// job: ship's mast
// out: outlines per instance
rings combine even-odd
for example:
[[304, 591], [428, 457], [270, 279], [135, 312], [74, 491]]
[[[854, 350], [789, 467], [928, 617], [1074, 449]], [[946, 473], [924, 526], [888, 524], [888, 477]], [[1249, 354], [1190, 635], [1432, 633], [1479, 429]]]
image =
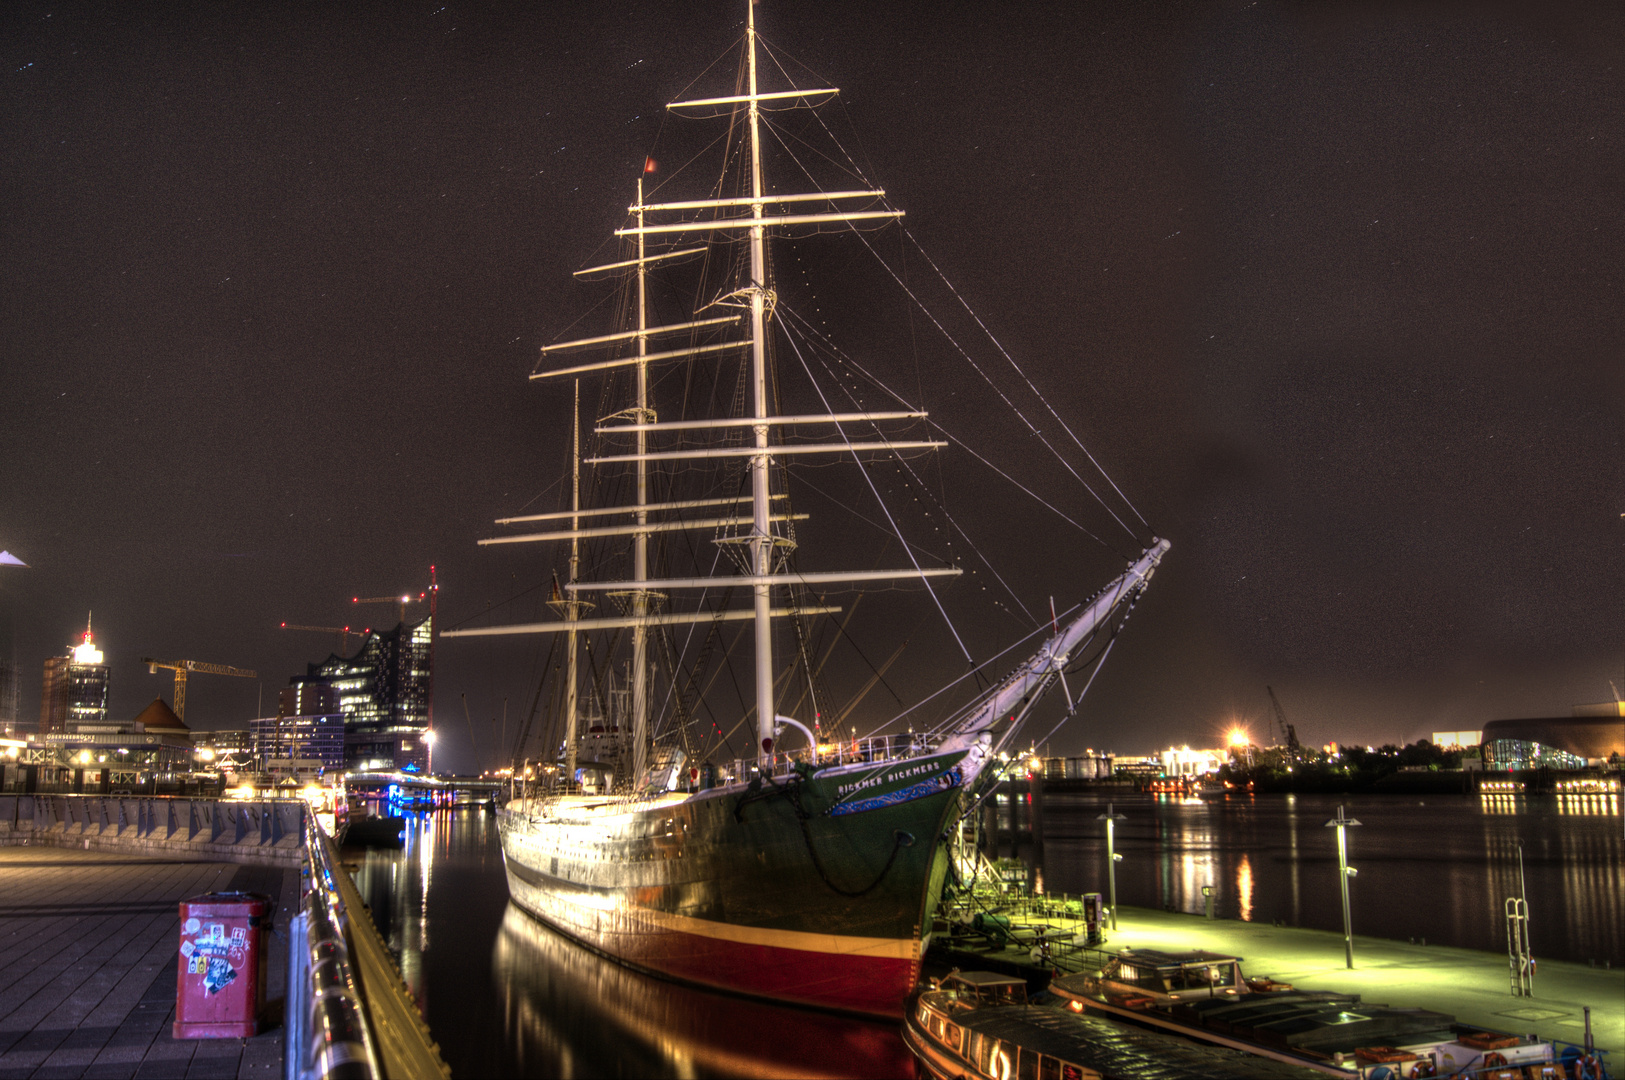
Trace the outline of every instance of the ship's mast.
[[[776, 716], [773, 675], [771, 585], [759, 581], [754, 587], [755, 682], [759, 761], [767, 762], [771, 757]], [[769, 416], [767, 395], [765, 310], [766, 304], [765, 225], [755, 224], [750, 227], [750, 285], [753, 403], [753, 417], [762, 422]], [[762, 579], [772, 573], [773, 540], [770, 531], [768, 425], [764, 422], [753, 426], [757, 454], [751, 458], [752, 482], [752, 573]], [[748, 111], [751, 161], [752, 219], [763, 218], [763, 189], [760, 147], [756, 41], [754, 2], [748, 6], [747, 43], [749, 92]]]
[[[642, 619], [648, 612], [648, 531], [641, 527], [634, 535], [633, 642], [632, 703], [633, 719], [633, 783], [640, 782], [647, 762], [649, 733], [647, 640], [648, 630]], [[640, 527], [648, 524], [648, 489], [647, 432], [642, 426], [654, 421], [648, 407], [648, 363], [642, 359], [648, 353], [646, 236], [641, 232], [637, 233], [638, 353], [636, 421], [640, 426], [636, 436], [638, 460], [636, 464], [636, 520]], [[638, 226], [644, 225], [643, 181], [640, 175], [637, 184]]]
[[[566, 772], [564, 784], [566, 790], [573, 790], [578, 754], [578, 632], [572, 629], [567, 632], [566, 738]], [[580, 531], [580, 379], [574, 381], [574, 405], [572, 419], [572, 531]], [[568, 579], [573, 585], [579, 578], [579, 538], [571, 538]], [[572, 593], [565, 601], [565, 619], [572, 624], [579, 618], [580, 601]]]

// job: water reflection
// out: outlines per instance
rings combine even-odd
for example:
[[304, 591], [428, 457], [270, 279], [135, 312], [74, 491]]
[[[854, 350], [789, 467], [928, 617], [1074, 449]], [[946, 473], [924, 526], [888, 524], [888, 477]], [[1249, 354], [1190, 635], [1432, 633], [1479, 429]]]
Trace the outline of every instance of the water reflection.
[[[1495, 796], [1233, 796], [1191, 802], [1175, 798], [1109, 796], [1126, 818], [1117, 825], [1118, 891], [1122, 904], [1202, 914], [1202, 885], [1215, 884], [1218, 916], [1341, 931], [1335, 831], [1321, 827], [1341, 803], [1365, 824], [1349, 833], [1350, 861], [1361, 873], [1351, 887], [1355, 933], [1498, 951], [1505, 947], [1504, 900], [1521, 894], [1517, 854], [1522, 844], [1534, 952], [1545, 959], [1625, 963], [1625, 847], [1617, 791]], [[1105, 890], [1105, 842], [1097, 817], [1108, 799], [1103, 794], [1050, 794], [1045, 802], [1048, 889], [1071, 894]]]

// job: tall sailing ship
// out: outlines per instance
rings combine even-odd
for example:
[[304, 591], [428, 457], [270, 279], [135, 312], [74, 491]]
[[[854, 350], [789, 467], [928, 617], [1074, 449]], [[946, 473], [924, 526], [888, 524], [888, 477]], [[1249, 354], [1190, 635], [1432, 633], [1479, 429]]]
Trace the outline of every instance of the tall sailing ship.
[[[1101, 660], [1169, 545], [1155, 537], [1093, 598], [1047, 618], [1018, 645], [1027, 655], [980, 693], [985, 664], [947, 688], [969, 700], [931, 695], [935, 723], [872, 725], [868, 737], [848, 736], [817, 690], [824, 664], [808, 645], [808, 627], [842, 613], [832, 598], [871, 586], [912, 583], [932, 597], [961, 567], [929, 564], [922, 547], [896, 533], [904, 567], [804, 570], [797, 543], [792, 478], [802, 466], [846, 462], [885, 509], [869, 470], [879, 460], [910, 461], [948, 444], [920, 405], [836, 411], [837, 388], [823, 390], [806, 355], [828, 341], [779, 299], [769, 261], [769, 241], [820, 231], [891, 229], [902, 215], [878, 188], [781, 190], [763, 174], [769, 135], [782, 157], [795, 161], [797, 147], [771, 122], [774, 111], [814, 109], [836, 97], [834, 88], [760, 88], [757, 70], [766, 63], [788, 83], [776, 52], [760, 39], [750, 4], [734, 93], [672, 102], [672, 114], [719, 119], [725, 165], [709, 194], [684, 201], [648, 201], [640, 178], [616, 259], [577, 272], [578, 278], [613, 280], [621, 303], [620, 329], [545, 346], [534, 380], [574, 380], [575, 424], [568, 509], [498, 520], [500, 525], [540, 524], [543, 531], [504, 535], [481, 543], [554, 543], [568, 575], [553, 582], [552, 620], [448, 631], [442, 637], [527, 633], [554, 635], [549, 666], [561, 675], [547, 734], [526, 733], [521, 788], [498, 815], [511, 899], [547, 924], [622, 962], [690, 982], [801, 1004], [896, 1017], [915, 984], [938, 900], [952, 871], [949, 836], [996, 781], [997, 763], [1045, 693]], [[674, 321], [651, 320], [657, 279], [686, 273], [692, 297]], [[726, 671], [745, 704], [734, 728], [701, 696]], [[594, 450], [580, 448], [582, 378], [596, 380]], [[750, 668], [734, 667], [726, 632], [734, 622], [749, 623]], [[583, 575], [584, 547], [595, 571], [624, 550], [630, 569], [608, 580]], [[753, 732], [749, 753], [727, 755], [731, 729]], [[779, 373], [796, 360], [808, 383], [788, 391]], [[815, 412], [786, 411], [780, 404], [797, 393], [817, 403]], [[582, 746], [615, 747], [609, 761], [584, 759]], [[678, 402], [657, 405], [657, 387], [676, 389]], [[618, 708], [604, 696], [605, 681], [622, 686]], [[703, 398], [722, 414], [695, 415]], [[910, 426], [938, 437], [902, 438]], [[791, 703], [792, 676], [806, 687]]]

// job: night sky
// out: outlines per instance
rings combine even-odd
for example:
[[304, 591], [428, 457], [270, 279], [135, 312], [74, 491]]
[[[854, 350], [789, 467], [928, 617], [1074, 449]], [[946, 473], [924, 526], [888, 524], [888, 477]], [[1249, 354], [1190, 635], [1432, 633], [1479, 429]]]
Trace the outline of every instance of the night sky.
[[[1212, 744], [1234, 718], [1263, 736], [1270, 683], [1305, 742], [1405, 740], [1610, 698], [1625, 664], [1625, 365], [1625, 14], [1616, 6], [769, 3], [757, 9], [765, 37], [843, 95], [830, 112], [922, 244], [1172, 549], [1059, 751]], [[608, 258], [645, 153], [676, 163], [711, 136], [663, 112], [741, 33], [743, 8], [719, 4], [5, 5], [1, 11], [0, 544], [32, 567], [0, 570], [0, 623], [23, 674], [23, 718], [38, 716], [41, 662], [73, 643], [89, 608], [113, 669], [112, 714], [127, 719], [170, 685], [138, 657], [188, 658], [258, 669], [260, 680], [195, 677], [187, 714], [193, 727], [240, 726], [331, 642], [278, 624], [392, 624], [387, 609], [352, 610], [349, 598], [421, 590], [439, 566], [443, 625], [532, 620], [557, 560], [550, 551], [476, 548], [497, 516], [558, 508], [568, 435], [568, 388], [526, 382], [543, 342], [612, 329], [572, 270]], [[999, 486], [957, 447], [934, 464], [948, 508], [1035, 614], [1094, 592], [1137, 543], [1034, 453], [1030, 438], [981, 418], [993, 395], [914, 318], [871, 305], [855, 317], [906, 390], [1105, 539], [1109, 549]], [[464, 693], [486, 766], [505, 698], [511, 731], [535, 692], [537, 639], [486, 639], [437, 647], [437, 766], [472, 768]], [[899, 611], [855, 634], [877, 663], [910, 636], [892, 685], [905, 698], [964, 671], [965, 661], [918, 589], [862, 602]], [[796, 249], [836, 284], [785, 286], [787, 299], [830, 320], [865, 302], [832, 238]], [[964, 583], [950, 592], [978, 658], [1033, 627]], [[855, 532], [830, 528], [839, 550], [803, 557], [805, 569], [876, 563]], [[730, 93], [726, 62], [688, 92]], [[878, 690], [862, 714], [877, 719], [896, 706]], [[679, 177], [663, 195], [703, 197]]]

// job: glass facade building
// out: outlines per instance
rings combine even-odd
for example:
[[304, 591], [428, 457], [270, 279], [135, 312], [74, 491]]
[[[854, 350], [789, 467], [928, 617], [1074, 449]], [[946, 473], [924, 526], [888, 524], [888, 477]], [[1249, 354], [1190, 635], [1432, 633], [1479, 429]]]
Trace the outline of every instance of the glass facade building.
[[344, 769], [346, 754], [346, 723], [341, 713], [322, 716], [295, 716], [254, 719], [250, 723], [253, 757], [263, 771], [267, 759], [295, 757], [320, 760], [324, 772]]
[[301, 700], [327, 686], [334, 693], [345, 730], [345, 768], [357, 771], [387, 771], [410, 768], [417, 771], [428, 771], [428, 749], [423, 737], [428, 728], [432, 682], [431, 659], [432, 617], [416, 623], [402, 623], [388, 631], [368, 631], [354, 656], [330, 655], [326, 661], [309, 664], [306, 677], [290, 680], [290, 688]]

